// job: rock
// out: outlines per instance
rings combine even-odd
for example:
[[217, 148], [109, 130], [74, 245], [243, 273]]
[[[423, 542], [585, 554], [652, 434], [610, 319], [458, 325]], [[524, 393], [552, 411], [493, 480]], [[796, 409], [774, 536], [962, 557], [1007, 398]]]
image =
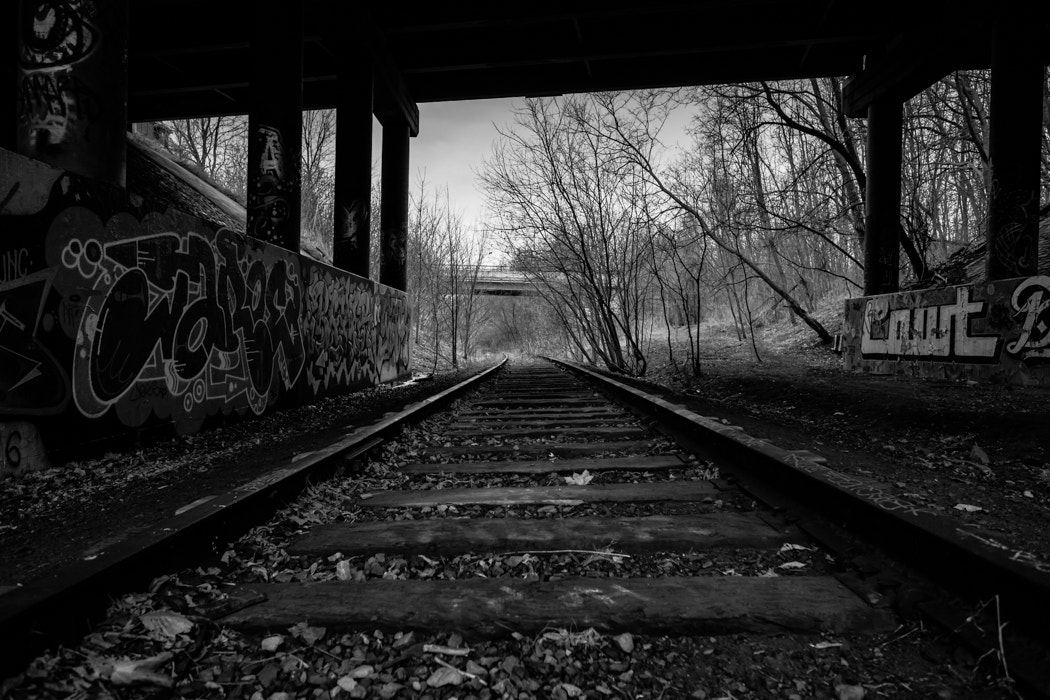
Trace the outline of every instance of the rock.
[[428, 687], [437, 688], [449, 685], [459, 685], [463, 682], [464, 676], [458, 669], [442, 666], [435, 670], [427, 679], [426, 683]]
[[623, 633], [614, 637], [614, 640], [623, 652], [629, 654], [633, 652], [634, 648], [634, 643], [632, 635], [629, 633]]
[[261, 643], [261, 650], [268, 652], [274, 652], [284, 643], [284, 637], [280, 635], [273, 635], [263, 639]]

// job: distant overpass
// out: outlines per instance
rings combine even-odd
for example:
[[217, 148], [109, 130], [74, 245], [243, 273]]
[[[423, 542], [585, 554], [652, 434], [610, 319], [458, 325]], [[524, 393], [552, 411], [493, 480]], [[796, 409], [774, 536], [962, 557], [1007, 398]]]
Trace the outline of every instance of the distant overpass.
[[[541, 294], [528, 275], [524, 271], [505, 265], [482, 265], [476, 267], [472, 265], [458, 265], [459, 280], [467, 284], [477, 270], [477, 278], [474, 287], [474, 294], [480, 294], [518, 296], [524, 295], [537, 296]], [[556, 271], [550, 270], [539, 274], [549, 277], [561, 276]], [[533, 272], [532, 277], [537, 276]]]
[[505, 295], [519, 296], [524, 295], [538, 295], [539, 293], [535, 286], [524, 272], [504, 265], [484, 265], [476, 267], [470, 266], [461, 266], [460, 273], [463, 279], [469, 279], [476, 269], [477, 277], [474, 289], [474, 294]]

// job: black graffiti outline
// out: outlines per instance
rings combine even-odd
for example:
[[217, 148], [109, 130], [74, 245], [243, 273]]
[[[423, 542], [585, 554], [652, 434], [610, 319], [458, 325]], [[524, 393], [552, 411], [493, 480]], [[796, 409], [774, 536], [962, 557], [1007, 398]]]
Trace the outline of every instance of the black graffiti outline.
[[[70, 0], [38, 0], [34, 2], [22, 2], [23, 10], [21, 32], [24, 49], [19, 62], [25, 70], [52, 69], [71, 65], [84, 60], [94, 51], [97, 44], [97, 29], [84, 18], [79, 2], [76, 7]], [[34, 25], [45, 8], [55, 14], [54, 23], [45, 36], [38, 35]]]

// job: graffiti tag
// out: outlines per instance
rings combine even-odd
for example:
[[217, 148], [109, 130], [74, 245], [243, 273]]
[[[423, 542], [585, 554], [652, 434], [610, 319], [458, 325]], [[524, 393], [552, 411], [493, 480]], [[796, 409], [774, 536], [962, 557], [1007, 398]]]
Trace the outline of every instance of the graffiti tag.
[[1011, 355], [1022, 355], [1026, 361], [1039, 360], [1050, 360], [1050, 277], [1041, 275], [1028, 278], [1019, 284], [1014, 290], [1011, 301], [1016, 313], [1016, 317], [1020, 319], [1021, 334], [1005, 348]]
[[258, 158], [253, 176], [255, 187], [249, 190], [248, 210], [249, 214], [249, 233], [257, 238], [281, 245], [286, 243], [282, 238], [282, 234], [291, 215], [291, 209], [288, 198], [293, 189], [286, 176], [289, 164], [285, 162], [286, 156], [280, 133], [277, 129], [264, 125], [258, 125], [253, 136], [257, 144]]
[[366, 386], [403, 376], [408, 370], [408, 320], [407, 301], [403, 294], [363, 279], [344, 275], [337, 276], [320, 266], [310, 265], [306, 272], [308, 282], [303, 322], [303, 330], [311, 363], [305, 377], [314, 395], [322, 394], [332, 389]]
[[866, 359], [894, 357], [939, 361], [996, 362], [1002, 349], [1002, 341], [999, 335], [975, 335], [971, 333], [971, 321], [984, 316], [986, 301], [970, 301], [970, 288], [958, 288], [956, 302], [948, 304], [891, 309], [887, 298], [868, 299], [865, 309], [861, 341], [861, 353]]
[[[306, 360], [299, 325], [302, 295], [296, 266], [281, 257], [266, 265], [261, 257], [248, 255], [244, 239], [223, 228], [212, 239], [196, 233], [168, 231], [106, 242], [95, 239], [70, 238], [61, 251], [61, 266], [79, 276], [90, 290], [76, 333], [72, 392], [77, 406], [85, 416], [100, 417], [113, 405], [124, 423], [137, 426], [153, 413], [162, 418], [171, 415], [179, 429], [195, 430], [206, 415], [219, 411], [246, 410], [259, 414], [296, 381]], [[143, 222], [145, 230], [158, 230], [148, 223]]]

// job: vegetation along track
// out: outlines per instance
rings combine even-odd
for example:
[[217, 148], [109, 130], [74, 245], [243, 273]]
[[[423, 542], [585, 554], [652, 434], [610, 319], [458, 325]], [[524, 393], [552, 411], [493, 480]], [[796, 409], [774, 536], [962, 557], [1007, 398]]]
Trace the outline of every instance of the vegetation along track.
[[[105, 622], [85, 638], [72, 659], [58, 651], [38, 659], [7, 688], [14, 697], [87, 688], [101, 679], [116, 687], [137, 684], [146, 695], [166, 686], [188, 697], [617, 697], [822, 697], [923, 696], [930, 689], [863, 678], [842, 655], [830, 670], [821, 654], [854, 645], [882, 658], [886, 645], [902, 635], [901, 613], [922, 612], [975, 637], [981, 615], [945, 604], [948, 594], [861, 542], [849, 531], [890, 530], [889, 547], [915, 533], [878, 518], [862, 498], [879, 500], [873, 483], [860, 488], [822, 472], [816, 454], [784, 453], [715, 420], [695, 416], [614, 382], [601, 391], [618, 393], [618, 404], [580, 378], [601, 379], [586, 370], [545, 363], [504, 368], [475, 393], [386, 443], [383, 427], [291, 460], [298, 464], [331, 455], [356, 459], [340, 478], [314, 485], [287, 509], [191, 569], [159, 575], [143, 593], [119, 597]], [[927, 539], [942, 535], [926, 514], [882, 502], [877, 510], [917, 520]], [[992, 649], [1005, 661], [1000, 618], [992, 618]], [[6, 617], [31, 626], [32, 615], [18, 616], [0, 606]], [[253, 493], [270, 494], [276, 477], [257, 485]], [[972, 550], [991, 568], [994, 552]], [[719, 650], [718, 639], [732, 639], [732, 651]], [[770, 652], [770, 644], [792, 651], [784, 656]], [[927, 559], [926, 540], [912, 541]], [[216, 540], [215, 532], [185, 543]]]

